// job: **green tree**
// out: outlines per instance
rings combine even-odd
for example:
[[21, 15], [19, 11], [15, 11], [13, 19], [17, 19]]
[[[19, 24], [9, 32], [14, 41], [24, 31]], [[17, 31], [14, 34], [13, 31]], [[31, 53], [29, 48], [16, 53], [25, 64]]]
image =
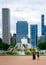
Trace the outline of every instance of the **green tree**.
[[1, 41], [0, 42], [0, 50], [7, 50], [10, 45], [7, 44]]
[[46, 50], [46, 42], [41, 42], [43, 43], [40, 43], [37, 47], [42, 50]]

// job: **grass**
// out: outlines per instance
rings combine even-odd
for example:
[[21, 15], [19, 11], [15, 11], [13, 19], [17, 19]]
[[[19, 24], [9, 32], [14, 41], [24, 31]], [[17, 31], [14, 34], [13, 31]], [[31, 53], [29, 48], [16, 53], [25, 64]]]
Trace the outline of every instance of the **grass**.
[[46, 54], [40, 54], [40, 56], [46, 56]]
[[[27, 54], [23, 55], [15, 54], [2, 54], [4, 55], [0, 55], [1, 56], [32, 56], [32, 54]], [[46, 56], [46, 54], [40, 54], [40, 56]]]

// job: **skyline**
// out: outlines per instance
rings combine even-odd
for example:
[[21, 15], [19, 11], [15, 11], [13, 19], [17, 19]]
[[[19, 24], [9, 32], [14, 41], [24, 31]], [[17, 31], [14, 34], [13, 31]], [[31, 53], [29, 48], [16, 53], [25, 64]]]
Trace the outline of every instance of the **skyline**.
[[[0, 0], [0, 34], [3, 34], [2, 33], [2, 8], [9, 8], [11, 13], [10, 19], [12, 20], [10, 20], [11, 26], [11, 31], [12, 33], [16, 33], [16, 22], [19, 21], [23, 21], [23, 20], [28, 22], [30, 24], [38, 24], [38, 35], [41, 35], [41, 32], [39, 32], [41, 29], [41, 25], [40, 27], [41, 23], [41, 15], [44, 14], [45, 16], [45, 21], [44, 22], [46, 26], [46, 0], [38, 0], [40, 1], [34, 0], [35, 1], [31, 0], [32, 1], [28, 0], [15, 0], [17, 1], [13, 0], [14, 1], [9, 0], [5, 1], [7, 0]], [[1, 38], [2, 35], [0, 35]]]

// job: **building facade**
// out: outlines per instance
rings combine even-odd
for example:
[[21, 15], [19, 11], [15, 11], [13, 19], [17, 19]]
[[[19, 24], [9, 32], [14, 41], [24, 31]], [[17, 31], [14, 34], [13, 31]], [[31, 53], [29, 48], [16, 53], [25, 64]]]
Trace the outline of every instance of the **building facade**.
[[18, 21], [16, 24], [16, 41], [17, 43], [21, 43], [21, 39], [24, 37], [27, 38], [28, 36], [28, 23], [25, 21]]
[[16, 38], [12, 36], [11, 39], [11, 43], [12, 45], [16, 45]]
[[43, 36], [40, 36], [38, 42], [40, 43], [38, 44], [45, 42], [46, 38], [46, 36], [45, 35], [41, 35]]
[[46, 35], [46, 25], [44, 25], [44, 15], [41, 15], [41, 29], [42, 35]]
[[38, 36], [37, 31], [38, 33], [37, 29], [37, 25], [30, 25], [30, 43], [32, 44], [32, 48], [36, 48], [37, 42], [37, 34]]
[[10, 12], [9, 8], [2, 8], [2, 34], [3, 42], [9, 44], [10, 44]]

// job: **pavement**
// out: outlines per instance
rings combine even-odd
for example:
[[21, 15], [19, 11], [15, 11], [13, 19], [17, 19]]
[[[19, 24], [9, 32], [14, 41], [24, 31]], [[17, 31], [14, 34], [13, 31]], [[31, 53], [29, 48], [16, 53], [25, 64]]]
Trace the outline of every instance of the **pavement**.
[[39, 61], [36, 57], [36, 60], [34, 60], [33, 61], [32, 56], [0, 56], [0, 65], [46, 65], [46, 56], [40, 56]]

